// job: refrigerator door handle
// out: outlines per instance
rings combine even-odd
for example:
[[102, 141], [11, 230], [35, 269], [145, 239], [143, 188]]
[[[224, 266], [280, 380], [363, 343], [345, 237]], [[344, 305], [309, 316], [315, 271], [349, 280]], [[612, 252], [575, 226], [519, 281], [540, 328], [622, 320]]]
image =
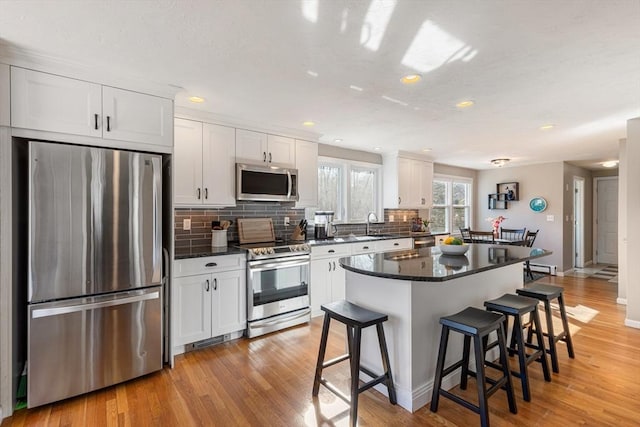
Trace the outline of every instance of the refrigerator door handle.
[[162, 281], [165, 285], [168, 281], [169, 261], [169, 254], [167, 249], [166, 248], [162, 248], [163, 252], [163, 259], [164, 263], [163, 268], [163, 277]]
[[71, 306], [36, 309], [32, 311], [32, 318], [39, 318], [77, 312], [109, 307], [133, 303], [148, 300], [156, 299], [160, 298], [159, 290], [155, 292], [128, 297], [119, 298], [114, 300], [83, 304], [71, 305]]

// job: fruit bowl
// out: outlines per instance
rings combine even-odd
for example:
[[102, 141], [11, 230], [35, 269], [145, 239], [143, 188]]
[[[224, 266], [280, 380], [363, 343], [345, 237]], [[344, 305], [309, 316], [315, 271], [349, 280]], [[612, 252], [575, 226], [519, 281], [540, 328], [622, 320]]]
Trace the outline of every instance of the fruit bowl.
[[439, 246], [442, 254], [447, 255], [464, 255], [468, 251], [469, 247], [468, 245], [448, 245], [444, 244]]

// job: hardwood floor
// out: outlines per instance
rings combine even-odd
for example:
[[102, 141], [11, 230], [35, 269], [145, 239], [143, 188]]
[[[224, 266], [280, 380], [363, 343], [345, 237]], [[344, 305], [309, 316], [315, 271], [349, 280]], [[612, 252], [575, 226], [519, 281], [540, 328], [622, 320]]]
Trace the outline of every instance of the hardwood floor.
[[[174, 426], [205, 425], [210, 426], [286, 426], [348, 425], [348, 406], [322, 387], [318, 401], [312, 401], [311, 392], [322, 319], [316, 318], [310, 324], [251, 340], [241, 339], [177, 357], [176, 367], [94, 393], [34, 409], [18, 411], [2, 423], [2, 427], [39, 425], [58, 426], [145, 426], [149, 425]], [[552, 383], [545, 382], [538, 364], [530, 365], [532, 402], [522, 401], [519, 381], [513, 380], [517, 394], [518, 414], [510, 414], [504, 393], [500, 391], [489, 399], [491, 424], [495, 426], [570, 426], [574, 425], [609, 426], [640, 425], [640, 330], [624, 327], [625, 307], [616, 305], [616, 285], [602, 280], [572, 277], [544, 277], [541, 282], [564, 286], [566, 305], [571, 306], [581, 304], [601, 312], [587, 324], [569, 320], [581, 328], [574, 336], [576, 359], [569, 359], [564, 348], [560, 349], [560, 374], [552, 374]], [[438, 413], [431, 413], [427, 406], [412, 414], [400, 407], [390, 405], [385, 396], [371, 390], [361, 394], [359, 404], [359, 426], [429, 425], [448, 426], [479, 425], [479, 416], [446, 399], [442, 399]], [[343, 328], [336, 327], [331, 332], [327, 357], [339, 356], [344, 347]], [[325, 371], [330, 380], [348, 390], [348, 365], [344, 363]], [[474, 396], [475, 382], [471, 379], [466, 396]]]

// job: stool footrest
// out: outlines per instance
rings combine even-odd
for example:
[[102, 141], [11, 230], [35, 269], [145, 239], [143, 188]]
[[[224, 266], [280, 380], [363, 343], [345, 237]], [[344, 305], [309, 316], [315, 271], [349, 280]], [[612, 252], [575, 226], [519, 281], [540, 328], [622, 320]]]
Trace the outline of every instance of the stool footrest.
[[442, 375], [444, 377], [448, 375], [452, 372], [461, 367], [463, 363], [463, 360], [461, 360], [444, 369]]
[[329, 367], [346, 360], [350, 358], [350, 354], [344, 354], [344, 355], [336, 357], [336, 358], [330, 360], [323, 363], [322, 366], [323, 369]]
[[478, 406], [471, 403], [452, 393], [446, 390], [441, 389], [440, 391], [440, 395], [441, 395], [448, 398], [461, 405], [479, 414], [480, 413], [480, 409]]
[[337, 396], [348, 404], [352, 403], [351, 402], [350, 398], [340, 390], [334, 385], [325, 379], [321, 377], [320, 382], [320, 383]]

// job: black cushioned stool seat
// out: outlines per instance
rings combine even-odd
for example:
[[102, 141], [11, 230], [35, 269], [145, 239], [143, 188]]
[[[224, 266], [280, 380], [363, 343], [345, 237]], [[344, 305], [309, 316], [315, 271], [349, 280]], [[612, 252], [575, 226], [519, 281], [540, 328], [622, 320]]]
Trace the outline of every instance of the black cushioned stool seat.
[[[508, 352], [518, 354], [519, 366], [519, 371], [511, 371], [512, 375], [521, 378], [523, 397], [525, 401], [530, 401], [531, 397], [528, 372], [527, 366], [535, 361], [541, 364], [545, 381], [551, 381], [551, 377], [545, 351], [543, 338], [538, 311], [538, 300], [536, 299], [517, 295], [506, 294], [498, 298], [484, 302], [484, 304], [487, 310], [504, 314], [506, 316], [512, 316], [514, 320], [510, 343]], [[535, 326], [536, 336], [536, 344], [526, 343], [523, 334], [523, 316], [528, 315]], [[527, 354], [527, 348], [534, 350], [531, 354]], [[497, 342], [485, 348], [487, 350], [497, 344]], [[507, 328], [507, 318], [505, 318], [505, 331]]]
[[[437, 412], [440, 394], [465, 407], [472, 410], [480, 415], [482, 426], [489, 426], [488, 398], [500, 388], [506, 389], [510, 411], [517, 414], [517, 409], [508, 362], [504, 328], [505, 315], [491, 312], [472, 307], [468, 307], [461, 312], [440, 318], [442, 329], [431, 403], [430, 408], [432, 412]], [[468, 377], [472, 376], [476, 377], [478, 393], [478, 406], [446, 390], [441, 388], [443, 378], [458, 368], [461, 368], [460, 389], [466, 389]], [[490, 333], [497, 332], [500, 352], [500, 369], [503, 377], [496, 379], [488, 378], [485, 373], [485, 359], [484, 342]], [[464, 343], [462, 359], [448, 367], [444, 368], [449, 334], [451, 330], [464, 335]], [[470, 345], [472, 337], [474, 342], [475, 372], [469, 369]], [[485, 382], [489, 383], [492, 387], [486, 388]]]
[[[556, 342], [563, 341], [566, 343], [568, 352], [570, 358], [575, 358], [573, 346], [569, 328], [565, 305], [563, 295], [563, 287], [538, 283], [534, 283], [526, 287], [515, 290], [518, 295], [534, 298], [544, 303], [546, 319], [547, 332], [543, 334], [548, 337], [548, 345], [547, 352], [551, 355], [552, 371], [559, 374], [559, 368]], [[553, 317], [551, 307], [551, 302], [557, 298], [564, 330], [555, 335], [553, 325]], [[528, 342], [531, 342], [532, 334], [531, 324], [529, 325]]]
[[[358, 394], [382, 382], [386, 385], [390, 402], [395, 405], [397, 402], [383, 327], [383, 322], [389, 319], [387, 315], [375, 312], [346, 301], [342, 300], [320, 306], [325, 314], [318, 358], [316, 368], [312, 396], [318, 396], [320, 383], [350, 405], [350, 425], [355, 426], [357, 422]], [[376, 325], [384, 373], [380, 375], [375, 374], [365, 367], [360, 366], [361, 329]], [[347, 338], [349, 353], [325, 362], [324, 360], [329, 329], [331, 318], [346, 325], [347, 331]], [[332, 384], [322, 377], [323, 369], [348, 359], [350, 360], [351, 382], [350, 397], [346, 396]], [[359, 374], [360, 370], [374, 379], [359, 388]]]

